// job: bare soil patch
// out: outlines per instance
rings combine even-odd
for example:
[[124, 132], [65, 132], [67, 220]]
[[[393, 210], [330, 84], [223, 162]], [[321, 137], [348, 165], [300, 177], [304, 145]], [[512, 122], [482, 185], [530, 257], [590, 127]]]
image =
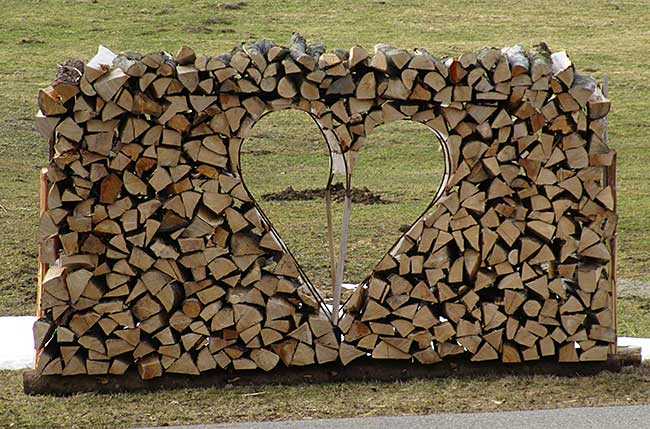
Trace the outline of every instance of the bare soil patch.
[[[264, 194], [262, 198], [267, 201], [305, 201], [325, 198], [326, 193], [326, 189], [314, 189], [296, 190], [289, 185], [285, 190], [273, 193]], [[357, 188], [351, 188], [351, 199], [353, 203], [369, 205], [380, 204], [395, 204], [397, 201], [388, 200], [383, 198], [381, 194], [370, 191], [367, 187]], [[345, 193], [345, 189], [342, 183], [336, 183], [331, 186], [330, 190], [333, 201], [340, 202], [344, 200]]]

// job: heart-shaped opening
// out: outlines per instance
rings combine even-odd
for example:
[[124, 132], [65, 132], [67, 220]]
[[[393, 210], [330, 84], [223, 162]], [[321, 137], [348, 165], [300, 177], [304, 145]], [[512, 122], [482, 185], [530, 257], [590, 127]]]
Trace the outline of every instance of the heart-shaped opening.
[[[331, 163], [328, 147], [319, 127], [309, 115], [298, 110], [283, 110], [265, 116], [257, 121], [241, 150], [240, 161], [243, 179], [247, 187], [282, 239], [297, 260], [310, 283], [319, 291], [326, 303], [333, 303], [332, 262], [327, 258], [328, 240], [327, 206], [325, 198]], [[345, 301], [357, 284], [363, 281], [382, 257], [435, 200], [441, 189], [445, 168], [445, 159], [439, 139], [428, 126], [412, 121], [399, 121], [379, 126], [367, 138], [352, 167], [351, 214], [341, 301]], [[344, 207], [345, 175], [335, 175], [331, 187], [331, 228], [335, 254], [339, 252]]]

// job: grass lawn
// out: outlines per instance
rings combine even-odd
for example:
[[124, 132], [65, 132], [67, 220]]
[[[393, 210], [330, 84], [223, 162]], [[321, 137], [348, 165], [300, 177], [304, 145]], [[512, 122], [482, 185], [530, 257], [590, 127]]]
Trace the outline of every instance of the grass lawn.
[[78, 428], [163, 426], [167, 425], [317, 418], [355, 417], [462, 412], [496, 411], [591, 406], [644, 404], [650, 395], [650, 367], [644, 366], [637, 368], [628, 367], [618, 374], [605, 372], [589, 377], [562, 377], [550, 376], [454, 378], [387, 383], [372, 382], [360, 383], [332, 383], [316, 385], [299, 385], [237, 386], [223, 389], [211, 388], [109, 395], [83, 394], [63, 398], [53, 397], [32, 397], [22, 394], [21, 377], [19, 371], [0, 371], [0, 421], [4, 427], [19, 427]]
[[[348, 1], [336, 0], [326, 2], [253, 0], [236, 7], [224, 7], [221, 1], [197, 0], [189, 7], [182, 1], [159, 2], [147, 0], [111, 2], [80, 0], [5, 0], [1, 37], [0, 92], [3, 96], [0, 113], [0, 315], [32, 313], [35, 297], [38, 169], [46, 163], [46, 144], [34, 129], [37, 90], [52, 81], [57, 64], [70, 57], [89, 59], [101, 42], [116, 51], [175, 51], [184, 44], [206, 53], [221, 53], [245, 40], [268, 38], [283, 44], [294, 29], [331, 48], [360, 44], [370, 49], [378, 41], [408, 48], [423, 46], [439, 57], [489, 45], [502, 46], [520, 43], [529, 46], [544, 39], [554, 50], [566, 49], [580, 70], [599, 78], [609, 73], [614, 107], [611, 114], [610, 141], [619, 152], [620, 235], [619, 244], [619, 277], [648, 280], [650, 236], [650, 204], [645, 167], [650, 161], [647, 138], [650, 125], [647, 105], [650, 94], [650, 72], [638, 52], [650, 44], [650, 33], [646, 25], [650, 12], [643, 2], [550, 1], [532, 6], [509, 0], [500, 2]], [[396, 124], [376, 131], [362, 152], [353, 183], [401, 203], [354, 207], [346, 281], [360, 281], [398, 235], [397, 228], [414, 220], [435, 194], [443, 164], [434, 136], [415, 124]], [[246, 142], [244, 161], [245, 179], [256, 195], [283, 190], [291, 184], [296, 190], [323, 186], [326, 180], [327, 158], [321, 137], [307, 116], [298, 112], [273, 113], [255, 128], [257, 142]], [[322, 201], [296, 202], [260, 202], [316, 285], [327, 281], [327, 261], [324, 210]], [[340, 220], [340, 203], [334, 211]]]
[[[284, 44], [293, 30], [333, 48], [348, 48], [359, 43], [369, 49], [379, 41], [407, 48], [423, 46], [439, 57], [487, 46], [506, 46], [519, 43], [529, 46], [544, 40], [555, 50], [566, 49], [580, 70], [597, 78], [609, 74], [613, 109], [610, 115], [610, 142], [619, 152], [618, 179], [620, 217], [618, 277], [650, 281], [650, 196], [646, 169], [650, 162], [650, 114], [650, 75], [644, 47], [650, 46], [650, 11], [646, 2], [618, 1], [553, 1], [529, 3], [518, 1], [344, 1], [251, 0], [237, 8], [224, 8], [220, 0], [177, 1], [127, 0], [116, 2], [89, 0], [4, 0], [0, 38], [0, 300], [0, 315], [32, 314], [35, 300], [38, 170], [46, 163], [47, 146], [35, 129], [36, 93], [53, 79], [57, 64], [68, 58], [90, 59], [100, 43], [116, 51], [175, 51], [184, 44], [204, 53], [219, 54], [246, 40], [268, 38]], [[310, 386], [206, 389], [124, 395], [80, 395], [67, 398], [33, 398], [22, 395], [19, 372], [0, 372], [0, 426], [31, 427], [83, 427], [152, 425], [270, 419], [526, 409], [533, 408], [644, 403], [650, 395], [650, 368], [575, 379], [548, 377], [454, 379], [400, 383], [357, 383]], [[365, 187], [399, 204], [353, 205], [351, 239], [348, 253], [346, 281], [361, 281], [397, 237], [399, 226], [411, 223], [432, 200], [444, 165], [434, 136], [416, 124], [392, 124], [376, 130], [362, 151], [353, 178], [354, 187]], [[245, 181], [256, 197], [292, 186], [298, 190], [321, 187], [326, 183], [328, 162], [324, 141], [305, 113], [284, 111], [268, 116], [255, 127], [251, 140], [245, 143], [242, 161]], [[323, 201], [259, 202], [314, 282], [326, 290], [328, 272]], [[650, 299], [619, 299], [618, 316], [621, 335], [650, 336]], [[335, 204], [335, 219], [341, 218], [341, 204]]]

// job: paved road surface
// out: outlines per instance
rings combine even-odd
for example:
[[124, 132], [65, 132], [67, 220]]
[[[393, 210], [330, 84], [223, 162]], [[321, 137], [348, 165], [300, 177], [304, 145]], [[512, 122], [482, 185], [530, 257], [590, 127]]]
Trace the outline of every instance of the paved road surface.
[[562, 428], [579, 429], [650, 428], [650, 405], [634, 406], [581, 408], [573, 408], [529, 411], [456, 414], [438, 414], [422, 416], [382, 417], [291, 421], [187, 426], [168, 427], [165, 429], [215, 429], [219, 428], [248, 429], [422, 429], [434, 428], [439, 429], [455, 428], [470, 429], [478, 428], [499, 429], [503, 428], [548, 429]]

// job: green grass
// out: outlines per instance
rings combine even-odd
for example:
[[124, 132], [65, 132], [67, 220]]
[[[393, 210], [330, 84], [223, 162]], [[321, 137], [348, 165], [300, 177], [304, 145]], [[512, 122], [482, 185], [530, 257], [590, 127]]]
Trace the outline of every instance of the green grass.
[[499, 411], [587, 406], [647, 404], [650, 393], [650, 367], [643, 366], [639, 368], [625, 368], [622, 373], [603, 372], [594, 376], [582, 377], [530, 376], [486, 376], [471, 378], [449, 378], [429, 380], [415, 380], [398, 383], [375, 382], [308, 384], [289, 386], [277, 385], [218, 388], [185, 389], [173, 391], [106, 395], [80, 394], [68, 397], [32, 397], [24, 395], [21, 390], [21, 379], [19, 371], [0, 371], [0, 402], [0, 424], [6, 427], [84, 428], [162, 426], [176, 424], [222, 423], [247, 421], [404, 415], [455, 412]]
[[[527, 47], [544, 39], [554, 50], [566, 49], [580, 70], [599, 78], [608, 73], [614, 106], [610, 118], [610, 141], [619, 152], [618, 178], [620, 201], [619, 277], [649, 279], [650, 222], [646, 167], [650, 161], [647, 138], [650, 126], [647, 104], [650, 97], [650, 70], [642, 59], [645, 46], [650, 46], [650, 33], [646, 25], [650, 12], [644, 2], [551, 1], [532, 5], [510, 0], [500, 2], [460, 1], [327, 1], [250, 1], [237, 11], [220, 7], [218, 1], [199, 0], [191, 3], [179, 1], [158, 2], [147, 0], [113, 2], [61, 0], [57, 1], [10, 0], [3, 2], [3, 22], [0, 37], [0, 94], [0, 314], [32, 313], [35, 297], [38, 168], [46, 163], [46, 144], [34, 129], [35, 99], [38, 89], [47, 85], [55, 74], [57, 64], [68, 58], [90, 59], [100, 42], [117, 51], [174, 51], [186, 44], [203, 53], [221, 53], [246, 40], [266, 37], [283, 44], [294, 29], [333, 48], [360, 44], [370, 49], [378, 41], [408, 48], [424, 46], [436, 55], [455, 54], [485, 46], [504, 46], [523, 42]], [[363, 149], [354, 182], [401, 201], [401, 205], [354, 206], [346, 281], [362, 279], [397, 236], [396, 227], [413, 220], [435, 190], [442, 165], [439, 153], [426, 160], [422, 169], [409, 167], [414, 155], [422, 153], [422, 148], [434, 148], [438, 145], [423, 129], [406, 133], [377, 132]], [[262, 192], [266, 174], [286, 170], [286, 177], [275, 175], [269, 185], [302, 189], [324, 183], [327, 163], [324, 151], [314, 154], [310, 148], [323, 147], [315, 127], [303, 113], [302, 121], [273, 115], [266, 119], [276, 128], [264, 134], [272, 147], [288, 146], [275, 136], [290, 136], [295, 142], [288, 157], [274, 153], [251, 160], [250, 177], [245, 177], [255, 191]], [[326, 283], [327, 263], [322, 202], [262, 203], [316, 284]], [[407, 165], [408, 176], [396, 174], [399, 165]], [[263, 166], [255, 167], [257, 160], [264, 160]], [[335, 207], [338, 219], [341, 207]]]
[[617, 311], [619, 336], [641, 337], [650, 337], [650, 300], [646, 299], [632, 298], [627, 297], [618, 299]]

